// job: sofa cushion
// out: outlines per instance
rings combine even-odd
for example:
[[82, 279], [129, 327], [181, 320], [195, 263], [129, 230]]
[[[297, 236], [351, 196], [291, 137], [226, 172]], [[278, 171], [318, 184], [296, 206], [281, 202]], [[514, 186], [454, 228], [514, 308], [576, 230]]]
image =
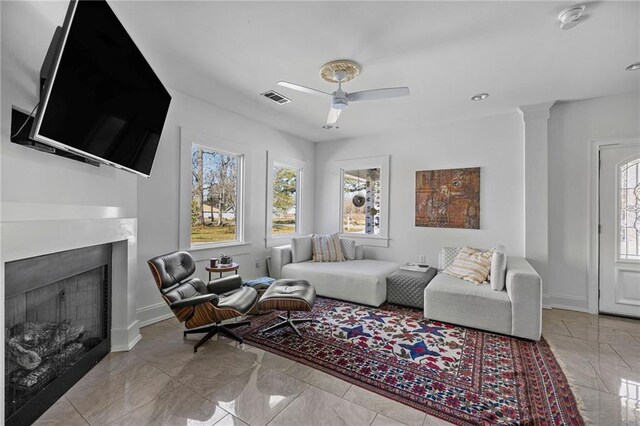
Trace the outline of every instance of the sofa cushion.
[[297, 263], [311, 260], [313, 255], [312, 246], [312, 238], [311, 234], [306, 236], [296, 237], [292, 237], [291, 240], [292, 262]]
[[343, 252], [343, 254], [346, 260], [355, 260], [356, 254], [356, 241], [352, 239], [340, 239]]
[[444, 270], [452, 264], [462, 247], [443, 247], [439, 255], [439, 263], [438, 267], [440, 270]]
[[442, 273], [436, 276], [425, 289], [424, 293], [425, 297], [424, 314], [426, 318], [499, 333], [508, 334], [512, 332], [511, 302], [506, 291], [493, 291], [489, 284], [485, 284], [474, 286], [465, 281], [446, 274]]
[[486, 280], [491, 268], [491, 262], [493, 251], [482, 251], [468, 247], [464, 247], [458, 254], [453, 263], [443, 271], [454, 277], [475, 283], [480, 283]]
[[316, 289], [318, 295], [374, 306], [379, 306], [386, 300], [387, 292], [386, 277], [399, 269], [399, 264], [391, 262], [367, 259], [332, 263], [326, 262], [305, 262], [285, 265], [282, 269], [282, 278], [301, 279], [309, 281]]
[[505, 284], [506, 275], [507, 259], [504, 246], [500, 245], [494, 249], [491, 261], [490, 277], [490, 281], [492, 289], [498, 291], [504, 290]]
[[340, 262], [345, 260], [342, 250], [342, 247], [338, 233], [332, 234], [313, 234], [312, 239], [313, 255], [312, 260], [315, 262]]

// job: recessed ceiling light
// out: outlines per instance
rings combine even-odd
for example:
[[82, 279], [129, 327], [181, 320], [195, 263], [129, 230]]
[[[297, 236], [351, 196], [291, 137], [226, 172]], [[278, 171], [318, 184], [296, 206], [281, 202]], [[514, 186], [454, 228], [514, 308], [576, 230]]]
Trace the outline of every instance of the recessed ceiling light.
[[490, 95], [487, 93], [481, 93], [473, 96], [471, 98], [472, 101], [478, 101], [485, 100]]
[[628, 71], [635, 71], [640, 70], [640, 62], [639, 62], [632, 64], [626, 67], [625, 69]]
[[332, 129], [333, 127], [332, 125], [326, 124], [321, 127], [324, 129]]
[[559, 14], [558, 18], [560, 21], [560, 28], [563, 30], [568, 30], [578, 25], [581, 21], [583, 13], [585, 9], [585, 5], [576, 5], [564, 10]]

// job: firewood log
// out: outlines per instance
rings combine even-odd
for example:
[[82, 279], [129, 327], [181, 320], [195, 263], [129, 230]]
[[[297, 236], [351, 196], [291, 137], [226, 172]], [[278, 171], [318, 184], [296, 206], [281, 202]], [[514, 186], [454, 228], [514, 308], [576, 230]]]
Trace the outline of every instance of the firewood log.
[[13, 338], [19, 338], [19, 342], [24, 348], [32, 350], [41, 346], [46, 342], [50, 340], [58, 327], [58, 323], [41, 323], [25, 322], [23, 323], [19, 323], [12, 327], [11, 331]]
[[32, 370], [39, 366], [41, 362], [41, 357], [34, 351], [26, 349], [18, 343], [20, 337], [15, 337], [8, 340], [6, 343], [8, 358], [15, 363], [28, 370]]
[[77, 355], [84, 351], [84, 346], [80, 343], [76, 342], [69, 345], [56, 355], [47, 358], [43, 360], [42, 364], [32, 371], [28, 371], [22, 370], [15, 373], [10, 377], [9, 381], [15, 385], [15, 387], [24, 391], [29, 391], [47, 383], [60, 372], [60, 369], [65, 367], [67, 363]]
[[81, 324], [67, 319], [60, 323], [36, 323], [28, 322], [17, 324], [11, 330], [11, 334], [18, 340], [14, 341], [25, 349], [33, 351], [41, 357], [45, 357], [59, 351], [64, 346], [71, 342], [75, 341], [84, 331], [85, 327]]
[[59, 324], [51, 339], [41, 349], [35, 351], [42, 357], [44, 357], [59, 352], [61, 348], [74, 341], [84, 332], [85, 328], [82, 324], [70, 320], [66, 320]]
[[22, 370], [17, 372], [10, 378], [10, 382], [17, 388], [24, 391], [32, 390], [35, 385], [48, 383], [55, 375], [55, 369], [53, 363], [47, 362], [41, 365], [37, 368], [31, 371]]

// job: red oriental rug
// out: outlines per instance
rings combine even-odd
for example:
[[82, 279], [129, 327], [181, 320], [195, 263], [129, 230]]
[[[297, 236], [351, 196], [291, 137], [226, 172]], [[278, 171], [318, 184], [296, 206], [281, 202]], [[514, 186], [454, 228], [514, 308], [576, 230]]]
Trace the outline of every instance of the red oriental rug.
[[584, 425], [574, 396], [558, 363], [545, 340], [534, 342], [433, 321], [425, 321], [420, 310], [388, 305], [374, 308], [326, 298], [318, 297], [311, 312], [297, 313], [296, 317], [312, 317], [315, 321], [298, 326], [304, 337], [299, 339], [288, 326], [260, 335], [260, 330], [277, 321], [276, 312], [254, 317], [250, 326], [237, 329], [250, 344], [306, 364], [364, 388], [450, 422], [463, 425], [511, 424], [544, 425]]

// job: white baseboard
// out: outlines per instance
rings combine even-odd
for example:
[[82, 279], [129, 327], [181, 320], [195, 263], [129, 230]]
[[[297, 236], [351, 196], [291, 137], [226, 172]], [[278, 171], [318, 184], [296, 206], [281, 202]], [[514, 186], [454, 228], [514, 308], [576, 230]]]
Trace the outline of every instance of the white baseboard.
[[167, 304], [162, 302], [156, 304], [144, 307], [137, 309], [137, 317], [139, 322], [139, 326], [142, 327], [147, 326], [160, 321], [170, 318], [174, 316]]
[[142, 339], [142, 335], [138, 334], [137, 336], [133, 338], [133, 340], [126, 345], [111, 345], [111, 352], [125, 352], [129, 351]]
[[[135, 320], [127, 329], [112, 329], [111, 334], [112, 341], [111, 352], [130, 351], [135, 345], [142, 337], [139, 331], [139, 321]], [[114, 344], [113, 342], [124, 342]]]
[[572, 310], [577, 311], [584, 312], [588, 312], [588, 299], [585, 297], [581, 297], [568, 295], [556, 294], [547, 294], [543, 296], [543, 308], [552, 308]]
[[138, 334], [129, 344], [125, 345], [112, 345], [111, 350], [113, 352], [117, 352], [128, 351], [132, 349], [142, 338], [141, 334]]

